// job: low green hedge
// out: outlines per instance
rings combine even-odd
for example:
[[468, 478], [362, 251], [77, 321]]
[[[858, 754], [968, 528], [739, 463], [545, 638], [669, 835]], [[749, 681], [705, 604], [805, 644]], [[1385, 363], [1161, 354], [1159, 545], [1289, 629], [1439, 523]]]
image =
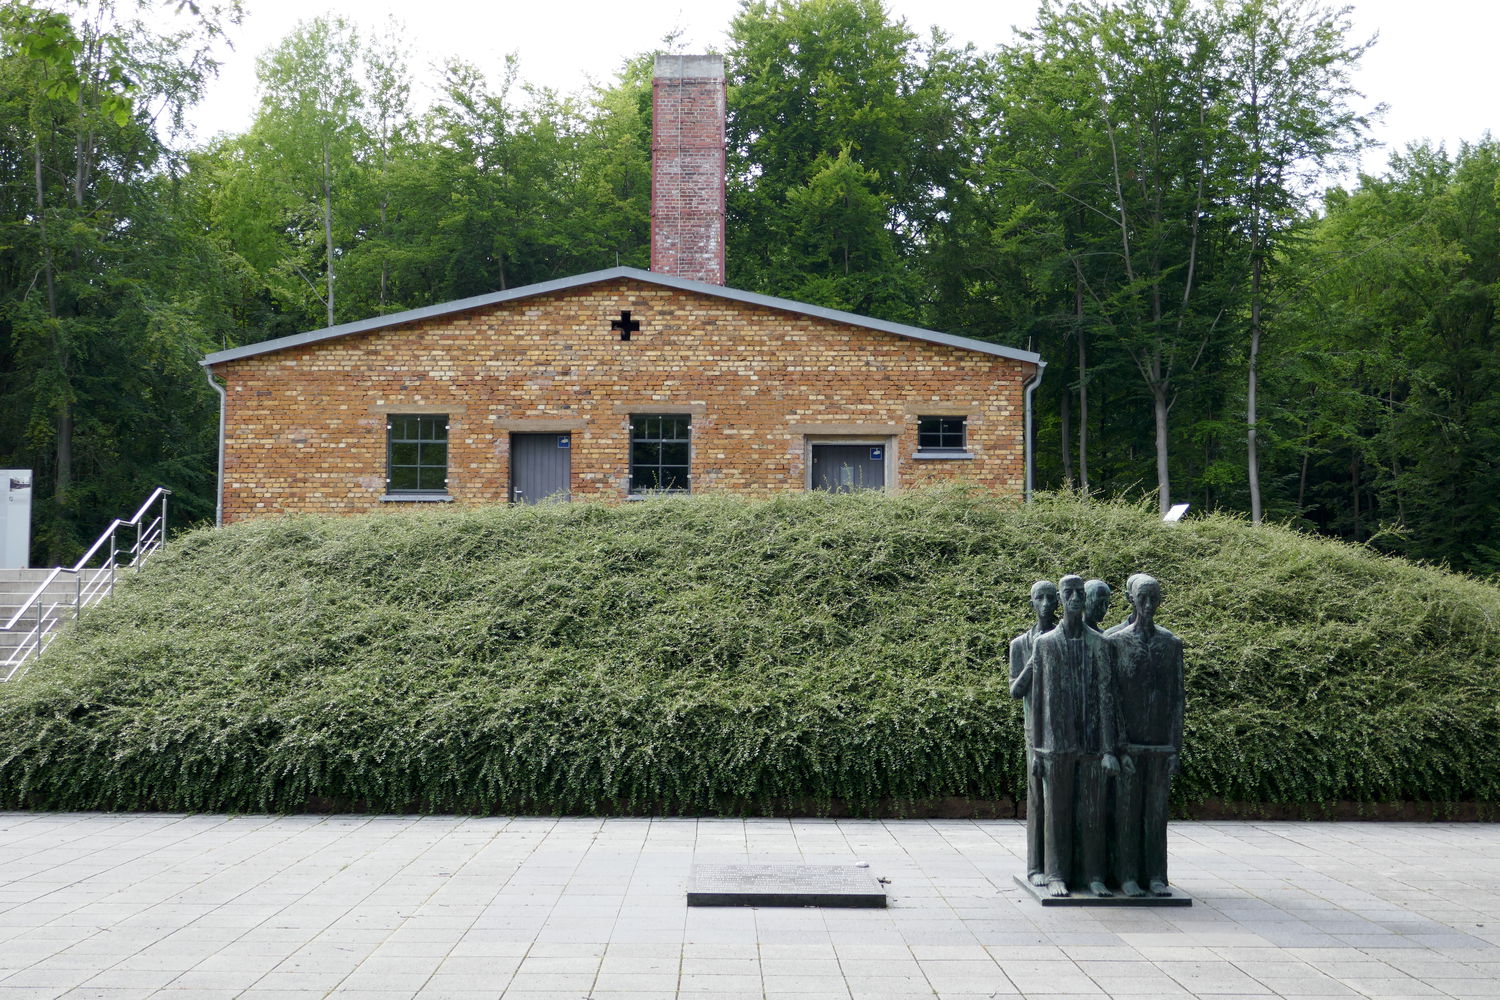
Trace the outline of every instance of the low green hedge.
[[269, 519], [185, 535], [60, 640], [23, 680], [0, 686], [0, 808], [298, 811], [313, 807], [446, 811], [737, 813], [792, 809], [899, 812], [931, 799], [1010, 800], [1024, 788], [1020, 712], [1007, 693], [1006, 642], [1028, 625], [1030, 582], [1072, 571], [1121, 585], [1131, 571], [1154, 572], [1168, 595], [1159, 619], [1187, 644], [1189, 711], [1179, 805], [1213, 800], [1264, 803], [1500, 802], [1500, 590], [1487, 583], [1225, 515], [1165, 526], [1145, 507], [1046, 496], [1026, 507], [958, 488], [897, 496], [804, 494], [759, 501], [707, 495], [610, 507], [582, 504]]

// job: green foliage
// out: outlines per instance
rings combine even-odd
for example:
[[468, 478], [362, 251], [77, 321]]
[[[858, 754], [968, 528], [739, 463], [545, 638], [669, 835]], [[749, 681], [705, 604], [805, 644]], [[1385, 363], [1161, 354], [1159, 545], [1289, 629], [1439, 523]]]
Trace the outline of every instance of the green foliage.
[[994, 336], [997, 315], [1010, 323], [1009, 342], [1034, 347], [1053, 364], [1041, 393], [1042, 481], [1113, 493], [1154, 479], [1163, 510], [1173, 495], [1201, 505], [1248, 506], [1258, 516], [1260, 494], [1245, 457], [1247, 432], [1259, 419], [1254, 383], [1263, 334], [1275, 320], [1265, 301], [1280, 277], [1272, 255], [1304, 219], [1316, 179], [1342, 156], [1360, 148], [1365, 120], [1352, 110], [1348, 77], [1365, 48], [1347, 43], [1348, 17], [1304, 0], [1244, 0], [1201, 5], [1182, 0], [1079, 0], [1042, 3], [1034, 26], [996, 53], [987, 68], [994, 82], [978, 89], [988, 114], [948, 225], [936, 232], [930, 262], [937, 291], [930, 322], [977, 336]]
[[104, 65], [100, 74], [89, 80], [87, 63], [81, 68], [79, 62], [85, 55], [86, 39], [79, 37], [70, 18], [61, 12], [42, 10], [18, 3], [0, 10], [0, 29], [13, 42], [16, 52], [38, 68], [43, 82], [41, 92], [46, 98], [78, 102], [87, 87], [96, 90], [99, 112], [121, 127], [128, 123], [133, 109], [129, 93], [135, 86], [122, 66], [113, 62]]
[[973, 490], [895, 496], [798, 494], [761, 502], [708, 495], [610, 507], [586, 504], [480, 508], [342, 518], [269, 519], [184, 536], [65, 636], [23, 680], [0, 688], [0, 807], [294, 811], [319, 802], [386, 810], [718, 813], [843, 806], [866, 812], [898, 810], [932, 797], [1014, 798], [1023, 784], [1020, 714], [1007, 692], [1006, 643], [1027, 626], [1030, 582], [1069, 570], [1114, 581], [1147, 567], [1168, 586], [1162, 618], [1188, 645], [1189, 720], [1180, 799], [1316, 804], [1332, 800], [1500, 801], [1500, 589], [1460, 576], [1223, 515], [1166, 526], [1145, 508], [1049, 496], [1024, 507]]
[[419, 115], [410, 106], [411, 76], [396, 24], [375, 38], [361, 38], [348, 23], [318, 19], [303, 24], [259, 64], [263, 103], [253, 128], [205, 157], [203, 171], [212, 174], [215, 224], [258, 282], [265, 316], [240, 338], [246, 341], [480, 294], [623, 263], [645, 266], [649, 212], [649, 60], [633, 60], [612, 87], [600, 89], [587, 101], [523, 84], [516, 56], [508, 57], [497, 80], [474, 65], [451, 59], [441, 67], [433, 106]]
[[354, 27], [343, 19], [318, 17], [303, 23], [257, 61], [260, 104], [252, 129], [238, 141], [239, 155], [229, 162], [236, 168], [224, 188], [236, 217], [245, 224], [247, 245], [263, 251], [249, 259], [264, 276], [269, 290], [290, 309], [299, 309], [304, 323], [333, 325], [337, 313], [339, 259], [353, 240], [358, 223], [355, 212], [366, 168], [361, 155], [371, 144], [370, 132], [360, 112], [370, 94], [358, 77], [370, 52]]
[[923, 296], [918, 251], [940, 214], [942, 202], [966, 153], [960, 112], [975, 62], [969, 52], [953, 50], [940, 35], [924, 46], [904, 21], [893, 21], [877, 0], [747, 0], [730, 26], [727, 142], [729, 147], [728, 284], [900, 321], [915, 321]]
[[221, 255], [178, 183], [182, 164], [167, 142], [214, 67], [206, 49], [238, 12], [214, 6], [173, 35], [155, 36], [107, 2], [71, 5], [65, 14], [12, 4], [0, 10], [0, 465], [35, 469], [37, 488], [33, 535], [36, 560], [71, 562], [108, 521], [160, 483], [174, 488], [190, 518], [211, 512], [212, 400], [195, 361], [218, 342], [227, 320], [217, 308], [223, 268]]
[[1281, 405], [1273, 418], [1273, 442], [1283, 474], [1276, 486], [1319, 529], [1358, 539], [1377, 538], [1381, 547], [1479, 572], [1500, 573], [1500, 553], [1488, 543], [1500, 529], [1500, 355], [1496, 350], [1500, 295], [1500, 141], [1463, 145], [1454, 157], [1421, 145], [1395, 157], [1386, 176], [1362, 178], [1356, 190], [1329, 192], [1325, 216], [1311, 224], [1287, 264], [1303, 281], [1286, 295], [1284, 350], [1267, 377]]

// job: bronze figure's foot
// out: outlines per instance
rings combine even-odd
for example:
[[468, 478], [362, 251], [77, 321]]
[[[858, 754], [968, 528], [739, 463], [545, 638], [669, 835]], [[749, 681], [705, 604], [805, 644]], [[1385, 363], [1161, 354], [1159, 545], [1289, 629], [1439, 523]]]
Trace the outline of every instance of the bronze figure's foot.
[[1152, 878], [1149, 883], [1151, 894], [1158, 896], [1171, 896], [1171, 891], [1164, 879], [1156, 878]]
[[1122, 894], [1128, 897], [1143, 897], [1147, 893], [1133, 880], [1128, 880], [1123, 883], [1121, 889]]
[[1068, 897], [1070, 894], [1065, 881], [1060, 878], [1048, 878], [1046, 881], [1046, 887], [1050, 895], [1054, 897]]
[[1089, 883], [1090, 890], [1096, 897], [1103, 898], [1108, 898], [1113, 896], [1113, 892], [1101, 881], [1096, 880]]
[[1043, 872], [1037, 871], [1028, 874], [1028, 881], [1035, 886], [1041, 887], [1046, 885], [1047, 879]]

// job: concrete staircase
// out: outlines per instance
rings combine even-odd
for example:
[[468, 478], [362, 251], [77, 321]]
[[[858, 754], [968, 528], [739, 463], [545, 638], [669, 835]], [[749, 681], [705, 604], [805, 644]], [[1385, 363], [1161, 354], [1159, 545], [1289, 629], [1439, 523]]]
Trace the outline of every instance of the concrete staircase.
[[[49, 568], [37, 569], [0, 569], [0, 627], [4, 626], [25, 603], [53, 570]], [[75, 574], [61, 574], [47, 587], [40, 605], [43, 617], [66, 620], [72, 617], [77, 585]], [[0, 664], [8, 659], [34, 628], [37, 607], [29, 609], [12, 631], [0, 631]], [[0, 676], [4, 676], [5, 670], [0, 668]]]
[[[47, 577], [51, 570], [0, 570], [0, 629], [10, 620], [10, 616], [15, 615]], [[64, 574], [52, 581], [42, 596], [42, 615], [46, 616], [52, 604], [66, 604], [66, 609], [59, 607], [52, 615], [67, 613], [71, 617], [77, 585], [72, 574]], [[0, 631], [0, 663], [8, 659], [36, 624], [36, 610], [32, 606], [11, 631]]]
[[[167, 500], [171, 491], [158, 486], [129, 521], [115, 519], [74, 566], [43, 569], [0, 569], [0, 683], [10, 681], [23, 671], [27, 662], [40, 654], [60, 626], [76, 618], [82, 609], [111, 593], [120, 572], [138, 566], [164, 543], [167, 530]], [[135, 539], [124, 548], [116, 532], [122, 527], [135, 527]], [[34, 603], [30, 598], [45, 584], [45, 589]], [[6, 628], [19, 611], [21, 615], [13, 627]]]

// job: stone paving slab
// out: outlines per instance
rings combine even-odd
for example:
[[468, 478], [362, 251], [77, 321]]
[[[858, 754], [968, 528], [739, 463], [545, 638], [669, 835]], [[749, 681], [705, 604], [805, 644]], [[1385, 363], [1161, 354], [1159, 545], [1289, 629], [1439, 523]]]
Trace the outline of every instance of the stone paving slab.
[[[1191, 909], [1041, 908], [1011, 881], [1024, 864], [1024, 825], [1013, 821], [896, 821], [153, 815], [0, 813], [0, 1000], [194, 1000], [318, 1000], [328, 997], [380, 1000], [811, 1000], [1156, 998], [1500, 998], [1500, 825], [1196, 822], [1173, 824], [1173, 880], [1196, 899]], [[889, 909], [687, 908], [684, 895], [693, 864], [847, 864], [862, 861], [888, 880]]]

